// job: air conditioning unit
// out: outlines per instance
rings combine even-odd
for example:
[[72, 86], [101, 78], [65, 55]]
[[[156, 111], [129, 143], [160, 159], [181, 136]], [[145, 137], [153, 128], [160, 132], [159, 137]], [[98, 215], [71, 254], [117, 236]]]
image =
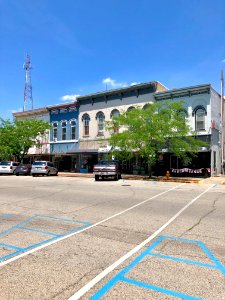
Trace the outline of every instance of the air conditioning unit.
[[54, 138], [53, 141], [56, 142], [57, 142], [57, 138]]

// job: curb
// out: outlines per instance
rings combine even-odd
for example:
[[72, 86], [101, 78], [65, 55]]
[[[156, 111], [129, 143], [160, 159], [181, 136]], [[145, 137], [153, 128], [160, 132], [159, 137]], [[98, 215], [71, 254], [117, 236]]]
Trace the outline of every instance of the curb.
[[[206, 183], [225, 184], [225, 177], [223, 178], [219, 177], [213, 178], [215, 177], [205, 178], [176, 178], [172, 177], [168, 178], [165, 177], [149, 178], [147, 176], [143, 176], [139, 175], [140, 176], [134, 175], [122, 175], [122, 179], [131, 180], [140, 180], [151, 181], [170, 182], [190, 183], [192, 183], [201, 184]], [[62, 177], [77, 177], [90, 178], [94, 178], [93, 174], [91, 173], [69, 173], [59, 172], [58, 175]]]

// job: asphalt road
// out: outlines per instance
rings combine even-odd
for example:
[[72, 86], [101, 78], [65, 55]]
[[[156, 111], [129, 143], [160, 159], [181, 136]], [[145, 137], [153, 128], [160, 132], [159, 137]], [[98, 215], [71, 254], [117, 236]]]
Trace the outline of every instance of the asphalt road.
[[137, 299], [214, 299], [225, 300], [225, 185], [187, 184], [169, 182], [152, 182], [134, 180], [106, 181], [95, 182], [93, 178], [65, 177], [30, 177], [0, 176], [0, 299], [6, 300], [17, 299]]

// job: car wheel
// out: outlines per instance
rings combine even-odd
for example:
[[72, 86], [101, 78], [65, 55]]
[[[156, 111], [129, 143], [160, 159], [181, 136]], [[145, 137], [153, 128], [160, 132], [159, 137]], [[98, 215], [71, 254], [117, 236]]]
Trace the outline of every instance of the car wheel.
[[56, 171], [55, 176], [58, 176], [58, 172], [57, 173]]
[[32, 173], [32, 177], [35, 177], [37, 175], [33, 174]]
[[118, 181], [118, 175], [117, 173], [114, 177], [114, 180], [117, 181]]
[[95, 181], [99, 181], [99, 175], [95, 175]]
[[17, 176], [19, 176], [19, 174], [17, 173], [14, 174]]

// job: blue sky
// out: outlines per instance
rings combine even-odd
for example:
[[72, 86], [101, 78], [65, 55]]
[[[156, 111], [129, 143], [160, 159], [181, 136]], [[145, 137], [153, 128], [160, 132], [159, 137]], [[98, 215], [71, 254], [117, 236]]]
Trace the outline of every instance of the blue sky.
[[151, 81], [159, 81], [169, 88], [177, 88], [199, 84], [210, 83], [220, 93], [220, 71], [225, 68], [225, 0], [160, 0], [156, 1], [148, 0], [107, 0], [0, 0], [0, 118], [11, 118], [12, 111], [22, 111], [25, 74], [23, 67], [26, 53], [30, 54], [33, 68], [31, 72], [32, 80], [34, 108], [71, 101], [77, 95], [83, 95], [96, 92], [123, 86]]

